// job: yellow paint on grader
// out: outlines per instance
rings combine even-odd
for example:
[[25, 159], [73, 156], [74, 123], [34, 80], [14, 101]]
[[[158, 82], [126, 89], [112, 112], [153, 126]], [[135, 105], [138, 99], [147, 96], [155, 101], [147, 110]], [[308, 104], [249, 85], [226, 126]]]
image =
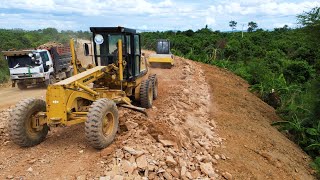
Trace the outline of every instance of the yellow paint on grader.
[[[94, 39], [93, 43], [94, 57], [96, 66], [81, 73], [77, 73], [77, 68], [75, 68], [75, 75], [69, 78], [49, 86], [47, 90], [46, 101], [38, 99], [27, 99], [20, 102], [17, 105], [12, 111], [9, 123], [9, 133], [12, 141], [21, 146], [33, 146], [42, 142], [48, 133], [49, 127], [68, 126], [85, 122], [85, 128], [86, 138], [91, 145], [95, 148], [100, 149], [104, 148], [112, 142], [117, 132], [119, 123], [117, 106], [121, 106], [143, 112], [148, 108], [152, 107], [152, 102], [157, 96], [157, 88], [158, 84], [156, 74], [149, 75], [146, 60], [141, 54], [140, 35], [135, 30], [121, 27], [91, 27]], [[140, 102], [141, 107], [136, 107], [131, 104], [132, 100]], [[72, 41], [71, 46], [73, 58], [75, 59], [74, 46]], [[85, 49], [89, 49], [87, 43]], [[84, 53], [88, 55], [89, 51]]]

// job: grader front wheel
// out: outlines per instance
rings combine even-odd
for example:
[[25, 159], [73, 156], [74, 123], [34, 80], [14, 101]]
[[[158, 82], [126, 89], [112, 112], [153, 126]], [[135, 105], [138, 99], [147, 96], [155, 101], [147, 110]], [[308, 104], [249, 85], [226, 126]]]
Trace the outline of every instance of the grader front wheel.
[[116, 104], [112, 101], [108, 99], [105, 98], [94, 101], [89, 110], [85, 124], [85, 132], [86, 138], [90, 145], [97, 149], [102, 149], [106, 147], [110, 144], [111, 144], [115, 137], [116, 133], [118, 129], [119, 120], [118, 119], [118, 112]]
[[42, 142], [45, 138], [48, 132], [49, 127], [45, 124], [39, 128], [33, 128], [34, 118], [36, 118], [37, 113], [42, 112], [46, 112], [46, 104], [44, 100], [38, 99], [30, 98], [32, 99], [26, 99], [18, 103], [15, 108], [11, 111], [9, 120], [8, 124], [8, 128], [10, 139], [16, 144], [23, 147], [28, 147], [36, 145]]

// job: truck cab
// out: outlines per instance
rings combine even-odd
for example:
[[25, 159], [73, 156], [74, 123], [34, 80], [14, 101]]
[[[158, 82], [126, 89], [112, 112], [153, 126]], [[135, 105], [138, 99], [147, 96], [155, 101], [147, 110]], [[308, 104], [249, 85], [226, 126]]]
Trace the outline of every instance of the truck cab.
[[41, 83], [44, 83], [49, 80], [50, 76], [53, 72], [53, 63], [52, 59], [48, 50], [42, 50], [34, 50], [12, 51], [5, 51], [3, 52], [8, 63], [13, 88], [16, 83], [19, 89], [25, 89], [29, 85]]
[[52, 46], [48, 47], [45, 47], [34, 50], [8, 51], [2, 51], [8, 63], [13, 88], [17, 83], [18, 89], [24, 89], [31, 85], [42, 84], [46, 86], [53, 84], [60, 80], [66, 79], [72, 75], [71, 56], [70, 47], [66, 46]]

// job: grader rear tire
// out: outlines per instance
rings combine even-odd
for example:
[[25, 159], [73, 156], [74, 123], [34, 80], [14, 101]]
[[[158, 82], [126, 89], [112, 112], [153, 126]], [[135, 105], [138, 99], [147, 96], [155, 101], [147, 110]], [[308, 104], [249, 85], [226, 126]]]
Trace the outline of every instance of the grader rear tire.
[[30, 147], [38, 144], [42, 142], [45, 138], [48, 132], [49, 128], [46, 124], [39, 129], [32, 128], [32, 116], [36, 115], [39, 112], [46, 112], [46, 103], [44, 100], [31, 98], [30, 99], [26, 99], [19, 102], [10, 114], [10, 118], [8, 123], [8, 127], [9, 135], [10, 139], [16, 144], [23, 147]]
[[149, 76], [149, 78], [152, 82], [153, 92], [153, 100], [156, 100], [158, 96], [158, 80], [156, 74], [152, 74], [154, 75]]
[[146, 108], [150, 108], [152, 107], [153, 97], [153, 89], [152, 80], [148, 79], [146, 80], [145, 80], [141, 82], [140, 91], [140, 101], [141, 107]]
[[108, 99], [105, 98], [94, 101], [89, 110], [85, 124], [85, 135], [87, 140], [91, 146], [97, 149], [102, 149], [106, 147], [110, 144], [111, 144], [115, 137], [116, 133], [118, 129], [119, 120], [118, 119], [118, 112], [116, 104], [112, 101]]

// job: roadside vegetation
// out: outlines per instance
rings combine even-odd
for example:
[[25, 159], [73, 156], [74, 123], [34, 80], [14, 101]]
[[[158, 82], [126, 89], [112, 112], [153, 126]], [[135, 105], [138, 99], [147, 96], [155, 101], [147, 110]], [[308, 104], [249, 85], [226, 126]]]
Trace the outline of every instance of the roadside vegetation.
[[309, 155], [315, 159], [312, 165], [319, 174], [320, 172], [320, 80], [319, 76], [320, 70], [320, 7], [316, 7], [311, 10], [297, 16], [297, 20], [301, 27], [296, 29], [290, 29], [287, 25], [270, 31], [263, 30], [258, 28], [258, 24], [254, 22], [248, 22], [247, 31], [243, 33], [236, 30], [238, 22], [231, 20], [229, 24], [231, 32], [224, 32], [214, 31], [206, 27], [196, 31], [191, 30], [183, 31], [149, 32], [143, 33], [142, 37], [144, 48], [153, 50], [157, 39], [169, 39], [172, 44], [172, 52], [176, 55], [197, 61], [218, 66], [224, 68], [228, 69], [247, 80], [252, 85], [250, 89], [266, 102], [275, 108], [284, 121], [273, 123], [288, 135], [288, 137], [301, 146]]
[[7, 66], [7, 63], [1, 51], [13, 49], [19, 50], [29, 48], [35, 48], [40, 45], [48, 42], [53, 41], [61, 43], [68, 43], [71, 38], [76, 38], [89, 39], [91, 35], [88, 31], [79, 31], [75, 32], [71, 31], [64, 31], [58, 32], [58, 30], [54, 28], [47, 28], [45, 29], [41, 29], [33, 31], [27, 31], [19, 29], [8, 30], [6, 29], [0, 29], [0, 83], [6, 82], [9, 78], [9, 70]]

